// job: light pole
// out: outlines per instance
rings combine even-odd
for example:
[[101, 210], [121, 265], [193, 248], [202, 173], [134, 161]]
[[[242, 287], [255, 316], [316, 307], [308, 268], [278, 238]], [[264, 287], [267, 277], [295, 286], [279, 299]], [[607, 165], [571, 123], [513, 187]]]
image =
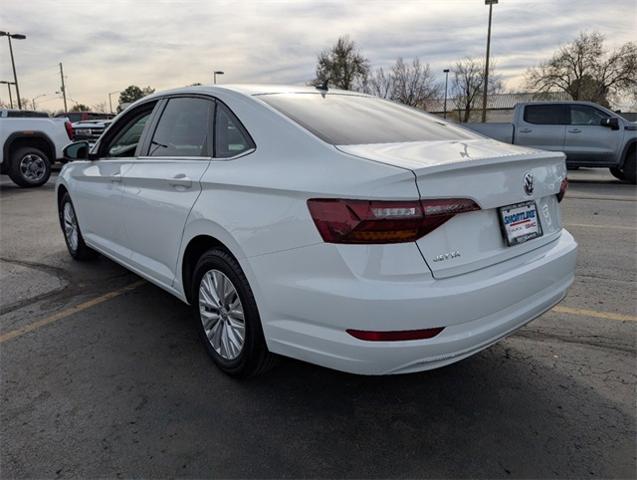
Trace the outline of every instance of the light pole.
[[6, 84], [8, 88], [8, 89], [10, 104], [11, 109], [13, 109], [13, 103], [12, 98], [11, 85], [15, 83], [14, 82], [6, 81], [0, 81], [0, 84]]
[[445, 74], [445, 87], [444, 106], [444, 117], [446, 120], [447, 116], [447, 99], [448, 85], [448, 81], [449, 69], [444, 69], [443, 71]]
[[13, 72], [14, 76], [14, 84], [16, 88], [17, 101], [18, 105], [18, 109], [21, 109], [21, 102], [18, 83], [13, 53], [11, 39], [21, 40], [26, 39], [26, 35], [20, 34], [12, 34], [9, 32], [0, 31], [0, 37], [5, 36], [8, 38], [11, 59]]
[[36, 104], [35, 100], [37, 100], [37, 99], [45, 96], [48, 94], [41, 94], [34, 97], [32, 99], [32, 105], [34, 112], [36, 109]]
[[494, 4], [498, 4], [498, 0], [485, 0], [485, 5], [489, 5], [488, 33], [487, 39], [486, 58], [485, 68], [484, 83], [483, 101], [482, 118], [482, 123], [486, 122], [487, 99], [488, 91], [489, 60], [490, 54], [491, 25], [492, 23], [492, 8]]
[[215, 84], [217, 83], [216, 80], [217, 75], [222, 75], [225, 73], [222, 71], [214, 71], [213, 74], [213, 84]]
[[110, 113], [113, 114], [112, 100], [111, 96], [114, 94], [120, 93], [120, 91], [114, 91], [108, 93], [109, 103]]

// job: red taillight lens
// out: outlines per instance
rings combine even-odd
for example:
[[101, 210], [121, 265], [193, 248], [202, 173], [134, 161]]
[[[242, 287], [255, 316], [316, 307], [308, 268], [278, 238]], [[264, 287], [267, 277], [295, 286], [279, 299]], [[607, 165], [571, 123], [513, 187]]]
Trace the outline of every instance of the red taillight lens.
[[368, 341], [394, 341], [415, 340], [432, 338], [436, 336], [444, 330], [444, 326], [439, 328], [435, 328], [416, 330], [394, 331], [365, 331], [348, 329], [347, 333], [358, 339]]
[[378, 244], [411, 242], [434, 230], [458, 213], [479, 210], [479, 206], [470, 199], [450, 199], [402, 201], [377, 201], [330, 199], [309, 199], [308, 206], [312, 217], [324, 241], [330, 243], [353, 244]]
[[564, 197], [568, 187], [568, 180], [566, 176], [562, 181], [560, 185], [560, 190], [558, 194], [557, 195], [558, 202], [562, 201]]
[[74, 136], [74, 133], [72, 125], [70, 121], [65, 121], [65, 126], [66, 132], [70, 140], [73, 140]]

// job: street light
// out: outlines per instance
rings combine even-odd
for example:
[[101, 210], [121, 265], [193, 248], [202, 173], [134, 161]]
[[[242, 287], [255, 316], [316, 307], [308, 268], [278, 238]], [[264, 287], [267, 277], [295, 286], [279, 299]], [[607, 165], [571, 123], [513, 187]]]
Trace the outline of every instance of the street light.
[[492, 22], [492, 8], [494, 4], [498, 4], [498, 0], [485, 0], [485, 5], [489, 5], [488, 33], [487, 40], [486, 58], [485, 69], [484, 84], [483, 101], [482, 118], [482, 122], [485, 123], [486, 121], [487, 99], [488, 91], [489, 59], [490, 55], [491, 26]]
[[216, 76], [218, 75], [222, 75], [225, 73], [222, 71], [214, 71], [213, 74], [213, 83], [216, 84]]
[[109, 103], [110, 113], [113, 114], [112, 101], [111, 96], [114, 94], [120, 93], [120, 91], [114, 91], [108, 93]]
[[0, 31], [0, 37], [5, 36], [8, 38], [11, 59], [14, 77], [14, 82], [16, 89], [17, 101], [18, 105], [18, 109], [21, 109], [21, 102], [18, 83], [13, 53], [11, 39], [21, 40], [26, 39], [26, 36], [22, 34], [12, 34], [9, 32]]
[[47, 94], [41, 94], [34, 97], [32, 99], [32, 105], [34, 112], [36, 109], [36, 105], [35, 100], [42, 97], [47, 96]]
[[0, 84], [6, 84], [8, 88], [8, 89], [10, 104], [11, 109], [13, 109], [13, 103], [12, 98], [11, 85], [15, 83], [14, 82], [6, 81], [0, 81]]
[[449, 69], [444, 69], [443, 71], [445, 74], [445, 87], [444, 106], [444, 117], [446, 120], [447, 116], [447, 101], [448, 81]]

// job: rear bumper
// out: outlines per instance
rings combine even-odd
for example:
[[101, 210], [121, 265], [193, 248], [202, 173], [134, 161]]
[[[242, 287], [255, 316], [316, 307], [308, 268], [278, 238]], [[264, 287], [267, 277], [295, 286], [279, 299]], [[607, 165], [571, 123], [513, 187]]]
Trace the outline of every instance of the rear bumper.
[[[573, 281], [577, 246], [572, 236], [565, 229], [557, 240], [513, 259], [467, 274], [440, 280], [432, 279], [430, 272], [416, 270], [405, 276], [369, 276], [372, 265], [358, 265], [346, 257], [353, 251], [339, 246], [324, 244], [249, 259], [250, 280], [259, 306], [268, 347], [271, 351], [339, 370], [361, 374], [387, 374], [412, 372], [436, 368], [462, 359], [487, 347], [540, 315], [560, 301]], [[441, 334], [431, 339], [389, 342], [372, 342], [359, 340], [346, 333], [346, 329], [381, 331], [422, 329], [445, 327]], [[387, 261], [392, 259], [391, 247], [385, 247], [384, 256], [369, 255], [367, 260]]]

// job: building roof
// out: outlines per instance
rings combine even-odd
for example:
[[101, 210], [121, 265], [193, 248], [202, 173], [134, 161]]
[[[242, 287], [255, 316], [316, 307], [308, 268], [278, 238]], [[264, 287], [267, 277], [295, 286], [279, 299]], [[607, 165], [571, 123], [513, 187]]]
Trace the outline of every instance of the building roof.
[[[495, 94], [488, 97], [487, 110], [502, 110], [513, 109], [517, 103], [521, 103], [537, 101], [560, 101], [571, 100], [570, 96], [564, 92], [545, 93], [541, 94], [526, 92], [521, 92], [517, 93], [513, 93]], [[426, 106], [426, 110], [431, 113], [442, 113], [444, 110], [444, 99], [427, 102]], [[455, 98], [449, 97], [447, 100], [447, 112], [457, 108]], [[473, 107], [477, 109], [482, 107], [480, 95], [479, 102]]]

